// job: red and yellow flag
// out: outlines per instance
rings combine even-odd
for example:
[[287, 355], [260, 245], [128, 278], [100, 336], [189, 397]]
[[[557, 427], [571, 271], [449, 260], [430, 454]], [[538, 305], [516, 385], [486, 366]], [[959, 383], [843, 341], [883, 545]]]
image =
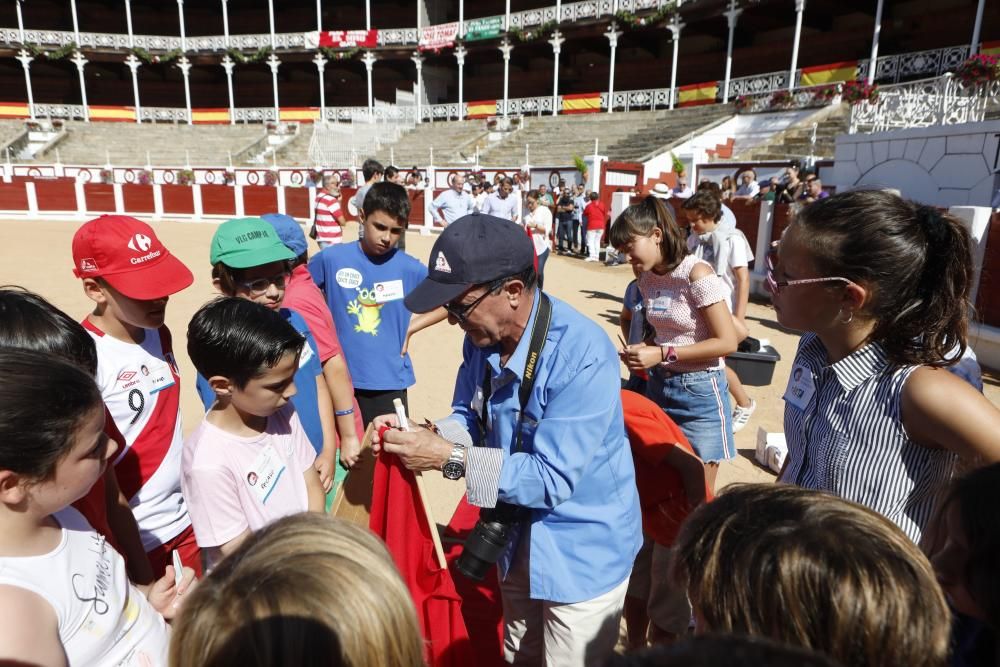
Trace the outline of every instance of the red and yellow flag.
[[0, 118], [28, 118], [30, 115], [28, 105], [25, 103], [0, 103]]
[[135, 109], [132, 107], [108, 106], [88, 106], [88, 113], [91, 121], [105, 121], [128, 122], [134, 122], [136, 119]]
[[684, 107], [711, 104], [715, 104], [718, 88], [717, 83], [713, 81], [686, 85], [678, 87], [678, 106]]
[[800, 85], [806, 87], [855, 80], [857, 76], [857, 61], [845, 61], [810, 67], [803, 68]]
[[483, 100], [481, 101], [471, 101], [467, 103], [467, 118], [484, 118], [496, 115], [497, 111], [497, 100]]
[[192, 122], [196, 124], [222, 124], [231, 122], [228, 108], [202, 108], [192, 110]]
[[562, 111], [564, 114], [597, 113], [601, 112], [601, 95], [598, 91], [597, 93], [576, 94], [562, 95]]
[[310, 122], [320, 121], [320, 112], [319, 108], [307, 107], [297, 107], [295, 108], [279, 108], [279, 117], [281, 121]]

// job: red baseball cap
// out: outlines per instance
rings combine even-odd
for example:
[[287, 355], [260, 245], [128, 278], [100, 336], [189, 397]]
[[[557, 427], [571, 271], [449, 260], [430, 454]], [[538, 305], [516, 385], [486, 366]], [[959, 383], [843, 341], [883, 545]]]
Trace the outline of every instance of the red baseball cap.
[[102, 278], [116, 290], [129, 298], [140, 300], [155, 300], [178, 292], [190, 286], [194, 279], [189, 269], [166, 249], [149, 225], [133, 217], [114, 215], [103, 215], [86, 223], [77, 230], [72, 243], [74, 274], [79, 278]]

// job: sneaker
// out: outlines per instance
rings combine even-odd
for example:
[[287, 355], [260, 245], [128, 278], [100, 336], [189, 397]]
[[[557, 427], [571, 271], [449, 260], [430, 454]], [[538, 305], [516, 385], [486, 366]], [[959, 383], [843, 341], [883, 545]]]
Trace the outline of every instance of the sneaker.
[[749, 407], [736, 406], [732, 414], [732, 424], [734, 433], [738, 432], [746, 426], [757, 406], [756, 401], [752, 400]]

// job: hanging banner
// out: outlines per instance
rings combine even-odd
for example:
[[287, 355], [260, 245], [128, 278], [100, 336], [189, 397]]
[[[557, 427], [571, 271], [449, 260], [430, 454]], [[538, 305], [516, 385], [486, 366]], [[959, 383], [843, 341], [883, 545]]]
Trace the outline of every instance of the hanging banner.
[[28, 105], [25, 103], [0, 103], [0, 118], [28, 118], [30, 115]]
[[484, 101], [471, 101], [467, 103], [467, 118], [486, 118], [497, 113], [497, 100], [486, 100]]
[[90, 120], [97, 121], [107, 121], [134, 122], [136, 118], [134, 107], [114, 106], [88, 106], [88, 113]]
[[373, 48], [377, 46], [377, 30], [340, 30], [338, 31], [327, 31], [319, 32], [315, 31], [304, 33], [304, 41], [306, 48], [316, 48], [320, 47], [331, 48]]
[[490, 39], [499, 37], [502, 31], [504, 16], [493, 16], [473, 20], [465, 22], [466, 30], [464, 38], [467, 41]]
[[805, 87], [848, 81], [852, 81], [856, 78], [857, 70], [857, 61], [847, 61], [845, 62], [835, 63], [803, 68], [800, 82], [800, 86]]
[[198, 108], [192, 110], [192, 122], [195, 124], [221, 124], [230, 123], [230, 116], [228, 108]]
[[601, 95], [598, 91], [597, 93], [577, 94], [567, 94], [562, 96], [562, 112], [566, 114], [591, 113], [597, 113], [601, 111]]
[[421, 28], [418, 46], [418, 50], [432, 50], [436, 51], [445, 48], [449, 48], [453, 47], [457, 38], [459, 27], [459, 22], [452, 22], [452, 23], [430, 26]]
[[715, 103], [718, 90], [717, 83], [713, 81], [682, 86], [678, 86], [678, 106], [685, 107], [711, 104]]

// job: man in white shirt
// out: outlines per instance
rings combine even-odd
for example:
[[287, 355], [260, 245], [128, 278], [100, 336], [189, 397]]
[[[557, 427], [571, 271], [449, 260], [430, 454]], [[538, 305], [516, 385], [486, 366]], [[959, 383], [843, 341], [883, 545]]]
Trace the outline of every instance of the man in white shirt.
[[510, 178], [503, 178], [497, 191], [487, 197], [482, 207], [481, 212], [482, 213], [510, 220], [516, 223], [520, 224], [520, 217], [518, 213], [518, 202], [516, 197], [512, 196], [513, 185]]

